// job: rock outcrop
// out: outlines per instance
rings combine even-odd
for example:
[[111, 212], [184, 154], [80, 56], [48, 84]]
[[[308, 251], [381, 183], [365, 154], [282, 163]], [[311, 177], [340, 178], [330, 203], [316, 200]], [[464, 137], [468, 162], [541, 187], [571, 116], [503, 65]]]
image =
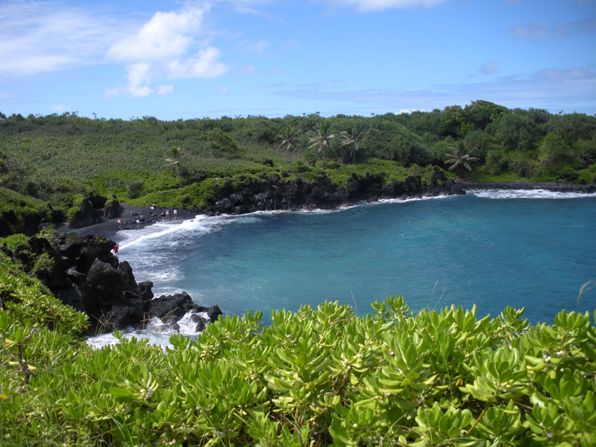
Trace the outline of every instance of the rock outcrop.
[[[65, 303], [88, 315], [91, 323], [90, 334], [109, 332], [129, 327], [142, 327], [146, 321], [155, 316], [172, 324], [190, 310], [198, 314], [206, 311], [210, 321], [215, 321], [222, 312], [216, 305], [210, 308], [199, 306], [193, 303], [191, 297], [185, 292], [171, 296], [162, 296], [154, 300], [152, 290], [153, 284], [149, 281], [137, 283], [130, 265], [125, 261], [121, 262], [110, 252], [115, 245], [113, 241], [95, 236], [74, 238], [62, 235], [52, 245], [44, 238], [31, 237], [28, 248], [21, 247], [10, 254], [21, 263], [25, 269], [39, 277], [50, 290]], [[199, 314], [196, 327], [203, 328], [206, 322]]]
[[91, 198], [84, 198], [81, 203], [78, 210], [73, 214], [69, 220], [69, 226], [72, 228], [80, 228], [92, 225], [103, 222], [103, 220], [94, 206]]
[[104, 217], [107, 219], [113, 219], [118, 218], [122, 215], [123, 209], [120, 203], [117, 199], [113, 199], [105, 205], [104, 212]]
[[240, 214], [263, 210], [288, 210], [322, 208], [332, 208], [361, 201], [369, 201], [384, 198], [394, 198], [446, 194], [464, 194], [463, 190], [456, 184], [447, 178], [442, 170], [437, 169], [426, 183], [418, 176], [412, 175], [401, 181], [386, 182], [383, 174], [352, 175], [344, 187], [337, 187], [327, 175], [320, 176], [309, 182], [299, 178], [289, 180], [280, 176], [272, 176], [268, 178], [241, 178], [239, 182], [229, 180], [218, 188], [210, 202], [202, 211], [212, 214], [228, 213], [233, 214]]

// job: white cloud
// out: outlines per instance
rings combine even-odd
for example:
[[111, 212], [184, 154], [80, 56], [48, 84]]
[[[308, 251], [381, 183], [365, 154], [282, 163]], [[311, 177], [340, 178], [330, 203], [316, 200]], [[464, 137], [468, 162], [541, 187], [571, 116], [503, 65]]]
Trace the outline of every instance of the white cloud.
[[66, 110], [66, 106], [64, 104], [60, 103], [61, 104], [54, 104], [50, 105], [50, 109], [54, 111], [55, 112], [62, 112]]
[[[196, 78], [207, 79], [219, 77], [227, 72], [227, 66], [220, 61], [220, 50], [216, 47], [204, 45], [199, 39], [202, 35], [204, 17], [209, 8], [191, 5], [177, 12], [157, 12], [135, 32], [119, 40], [110, 47], [107, 55], [112, 59], [127, 64], [128, 78], [128, 87], [117, 90], [136, 96], [146, 96], [155, 92], [150, 85], [155, 79], [181, 79]], [[157, 90], [157, 94], [170, 94], [172, 89]]]
[[447, 0], [327, 0], [327, 2], [332, 4], [351, 7], [361, 12], [367, 12], [391, 9], [396, 9], [411, 8], [424, 7], [426, 8], [435, 6], [446, 1]]
[[492, 75], [498, 73], [500, 70], [498, 64], [494, 61], [488, 61], [479, 67], [479, 71], [483, 74], [488, 75]]
[[192, 43], [194, 34], [201, 28], [204, 12], [202, 8], [194, 7], [178, 12], [158, 12], [133, 35], [127, 36], [112, 45], [107, 55], [116, 60], [125, 61], [158, 61], [180, 57], [184, 55]]
[[248, 14], [261, 15], [261, 13], [256, 7], [256, 6], [269, 3], [273, 0], [213, 0], [214, 2], [223, 4], [228, 5], [233, 8], [236, 12], [244, 14]]
[[150, 87], [151, 79], [150, 70], [151, 66], [147, 63], [136, 63], [128, 66], [127, 73], [129, 84], [127, 91], [133, 96], [141, 97], [148, 96], [154, 92]]
[[104, 62], [104, 55], [114, 38], [119, 38], [128, 27], [128, 23], [120, 19], [115, 19], [99, 11], [79, 9], [46, 2], [22, 1], [3, 2], [0, 11], [0, 75], [9, 76], [32, 75], [100, 63]]
[[161, 96], [165, 96], [171, 94], [173, 91], [173, 86], [170, 84], [166, 85], [160, 85], [158, 88], [156, 93]]
[[216, 78], [226, 73], [227, 67], [222, 63], [218, 61], [220, 54], [220, 50], [214, 47], [210, 47], [199, 51], [194, 57], [187, 58], [186, 60], [173, 59], [167, 62], [166, 69], [168, 77], [173, 79], [184, 78]]

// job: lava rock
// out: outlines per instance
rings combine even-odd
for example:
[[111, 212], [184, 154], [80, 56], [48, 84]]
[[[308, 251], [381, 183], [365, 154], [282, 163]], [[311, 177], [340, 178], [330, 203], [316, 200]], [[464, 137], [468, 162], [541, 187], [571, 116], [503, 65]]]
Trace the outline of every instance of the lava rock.
[[104, 217], [108, 219], [113, 219], [121, 217], [123, 212], [123, 208], [118, 200], [114, 199], [113, 199], [105, 206], [104, 211]]
[[92, 225], [103, 222], [103, 219], [101, 218], [93, 205], [92, 201], [88, 199], [84, 199], [81, 203], [78, 210], [73, 214], [69, 221], [69, 226], [72, 228], [80, 228]]

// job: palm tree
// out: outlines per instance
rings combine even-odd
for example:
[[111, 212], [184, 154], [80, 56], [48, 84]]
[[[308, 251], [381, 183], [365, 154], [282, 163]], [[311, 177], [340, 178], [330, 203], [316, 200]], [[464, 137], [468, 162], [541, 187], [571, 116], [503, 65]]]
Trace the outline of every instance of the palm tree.
[[352, 159], [352, 163], [355, 163], [356, 159], [356, 153], [359, 149], [359, 146], [363, 136], [364, 131], [358, 131], [353, 127], [346, 131], [341, 131], [340, 133], [341, 143], [340, 147], [344, 147], [348, 146], [351, 147], [350, 154]]
[[479, 160], [479, 158], [472, 156], [464, 151], [463, 144], [460, 143], [457, 149], [455, 148], [450, 148], [451, 152], [446, 153], [445, 163], [450, 165], [448, 169], [451, 171], [462, 171], [462, 167], [463, 168], [468, 171], [472, 171], [471, 163]]
[[181, 152], [179, 147], [173, 147], [170, 151], [171, 158], [165, 158], [166, 163], [170, 166], [174, 166], [175, 173], [178, 180], [178, 189], [181, 185], [180, 164], [180, 160]]
[[313, 148], [317, 150], [317, 152], [321, 154], [324, 162], [326, 165], [326, 158], [325, 153], [326, 149], [330, 146], [333, 139], [335, 135], [331, 133], [331, 129], [329, 123], [325, 121], [322, 121], [319, 126], [314, 136], [309, 139], [309, 148]]
[[283, 127], [281, 131], [277, 136], [279, 143], [278, 148], [288, 153], [288, 161], [291, 161], [292, 154], [295, 150], [298, 143], [298, 129], [293, 125], [288, 125]]

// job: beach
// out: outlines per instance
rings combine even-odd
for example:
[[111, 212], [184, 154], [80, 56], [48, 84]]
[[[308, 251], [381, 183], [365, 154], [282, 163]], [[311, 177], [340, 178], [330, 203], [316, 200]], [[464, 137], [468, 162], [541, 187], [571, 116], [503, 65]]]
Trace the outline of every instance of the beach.
[[168, 208], [156, 206], [136, 206], [120, 203], [123, 210], [120, 217], [111, 219], [105, 218], [103, 222], [96, 224], [79, 228], [71, 228], [67, 223], [63, 224], [56, 229], [60, 232], [67, 233], [74, 233], [80, 236], [91, 235], [95, 235], [114, 240], [118, 242], [116, 235], [118, 231], [123, 230], [140, 229], [160, 221], [169, 222], [183, 221], [195, 217], [199, 212], [177, 208], [175, 214], [173, 208]]

